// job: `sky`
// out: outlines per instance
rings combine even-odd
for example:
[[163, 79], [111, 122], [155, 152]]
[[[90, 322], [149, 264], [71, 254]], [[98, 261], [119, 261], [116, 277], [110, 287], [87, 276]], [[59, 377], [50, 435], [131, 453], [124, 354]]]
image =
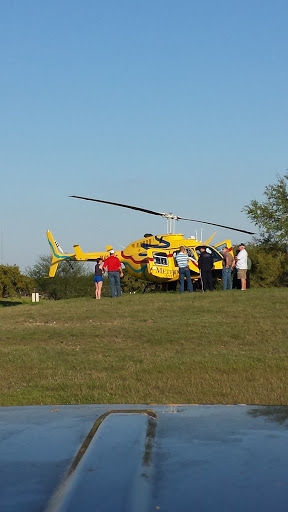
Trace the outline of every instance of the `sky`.
[[[254, 199], [263, 202], [265, 186], [277, 182], [277, 174], [284, 175], [288, 166], [287, 143], [288, 113], [287, 96], [288, 4], [286, 0], [243, 0], [239, 2], [229, 0], [63, 0], [0, 0], [0, 264], [18, 265], [22, 271], [34, 265], [40, 256], [50, 253], [45, 231], [49, 228], [64, 251], [72, 253], [74, 244], [79, 244], [84, 251], [100, 251], [110, 244], [118, 251], [147, 233], [166, 234], [166, 221], [162, 218], [113, 206], [72, 199], [70, 194], [117, 202], [254, 231], [254, 227], [242, 209]], [[182, 221], [176, 223], [176, 232], [190, 236], [203, 231], [203, 241], [214, 232], [213, 227]], [[250, 242], [251, 236], [216, 227], [215, 244], [229, 237], [233, 243]]]

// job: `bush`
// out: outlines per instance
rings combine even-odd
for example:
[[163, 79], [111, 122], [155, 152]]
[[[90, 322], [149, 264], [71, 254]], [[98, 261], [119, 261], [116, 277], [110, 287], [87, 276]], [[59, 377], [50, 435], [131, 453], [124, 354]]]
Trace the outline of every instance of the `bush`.
[[288, 256], [286, 252], [260, 246], [250, 244], [250, 245], [246, 247], [247, 251], [252, 262], [252, 266], [250, 274], [251, 286], [258, 287], [269, 287], [273, 286], [278, 287], [288, 286]]
[[[33, 267], [26, 269], [27, 277], [33, 280], [34, 285], [42, 296], [56, 300], [70, 298], [94, 296], [95, 292], [94, 282], [93, 278], [94, 274], [91, 270], [90, 266], [82, 262], [75, 262], [71, 263], [64, 261], [60, 263], [55, 278], [47, 278], [49, 272], [51, 256], [41, 256]], [[121, 280], [122, 293], [142, 292], [145, 284], [143, 281], [139, 281], [126, 272], [124, 272], [124, 276]], [[104, 281], [102, 291], [102, 296], [110, 296], [110, 291], [108, 278], [104, 277]]]
[[55, 277], [51, 278], [47, 277], [49, 272], [50, 262], [50, 256], [41, 256], [33, 267], [26, 269], [27, 275], [34, 280], [37, 289], [41, 295], [55, 300], [88, 296], [94, 293], [93, 275], [90, 268], [77, 262], [73, 263], [64, 261], [60, 263]]
[[35, 285], [34, 280], [28, 277], [21, 274], [18, 266], [0, 265], [0, 293], [2, 298], [9, 297], [14, 297], [24, 295], [30, 295], [32, 292]]

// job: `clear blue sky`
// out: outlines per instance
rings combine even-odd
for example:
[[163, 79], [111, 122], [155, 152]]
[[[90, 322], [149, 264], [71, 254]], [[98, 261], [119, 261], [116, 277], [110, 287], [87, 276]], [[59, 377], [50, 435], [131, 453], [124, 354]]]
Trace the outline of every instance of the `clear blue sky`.
[[[70, 252], [74, 244], [79, 243], [84, 251], [101, 250], [108, 244], [119, 250], [148, 231], [157, 234], [167, 232], [164, 219], [144, 214], [69, 198], [72, 194], [137, 205], [141, 207], [253, 230], [242, 208], [253, 199], [262, 200], [265, 186], [276, 181], [277, 173], [283, 174], [288, 166], [287, 149], [288, 110], [287, 106], [288, 4], [286, 0], [246, 0], [239, 2], [228, 0], [110, 0], [0, 0], [0, 111], [1, 115], [0, 154], [1, 190], [0, 197], [1, 263], [19, 265], [22, 270], [33, 265], [39, 256], [49, 253], [45, 230], [50, 229], [64, 250]], [[208, 226], [177, 222], [177, 231], [189, 236], [202, 228], [206, 239], [213, 231]], [[220, 241], [228, 236], [234, 242], [249, 241], [249, 237], [219, 228], [215, 240]]]

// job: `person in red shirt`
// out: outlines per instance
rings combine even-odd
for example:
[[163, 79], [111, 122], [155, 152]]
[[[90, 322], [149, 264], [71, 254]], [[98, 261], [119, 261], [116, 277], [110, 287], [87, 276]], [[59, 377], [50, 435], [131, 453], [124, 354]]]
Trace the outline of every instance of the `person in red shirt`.
[[116, 286], [117, 297], [121, 297], [120, 277], [124, 277], [123, 276], [122, 266], [119, 258], [115, 257], [114, 250], [110, 250], [110, 255], [104, 262], [104, 270], [108, 273], [108, 277], [110, 288], [112, 298], [115, 297], [115, 288]]

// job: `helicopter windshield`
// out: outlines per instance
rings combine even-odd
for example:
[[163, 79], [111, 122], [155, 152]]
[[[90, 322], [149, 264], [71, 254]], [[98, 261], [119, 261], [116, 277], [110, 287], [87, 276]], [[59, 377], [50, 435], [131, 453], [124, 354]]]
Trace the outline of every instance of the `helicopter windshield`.
[[195, 256], [192, 250], [192, 249], [187, 247], [186, 250], [188, 257], [191, 258], [195, 259]]
[[[188, 247], [185, 247], [188, 257], [195, 262], [197, 262], [197, 258], [198, 259], [195, 254], [193, 249]], [[173, 252], [174, 259], [176, 255], [180, 253], [180, 250], [177, 250]], [[178, 266], [176, 259], [175, 262], [176, 266]]]
[[[223, 258], [223, 256], [216, 251], [213, 247], [206, 247], [206, 252], [210, 254], [212, 254], [214, 262], [221, 261]], [[196, 248], [196, 252], [199, 258], [200, 254], [200, 249]]]

